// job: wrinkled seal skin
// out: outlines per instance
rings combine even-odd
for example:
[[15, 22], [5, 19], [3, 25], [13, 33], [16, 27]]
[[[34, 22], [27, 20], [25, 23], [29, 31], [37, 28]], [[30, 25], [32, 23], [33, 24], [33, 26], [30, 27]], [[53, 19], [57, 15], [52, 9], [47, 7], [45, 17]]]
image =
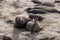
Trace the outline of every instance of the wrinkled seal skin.
[[18, 28], [25, 28], [25, 27], [27, 23], [27, 22], [31, 20], [27, 14], [22, 14], [17, 16], [16, 15], [15, 22], [15, 27]]

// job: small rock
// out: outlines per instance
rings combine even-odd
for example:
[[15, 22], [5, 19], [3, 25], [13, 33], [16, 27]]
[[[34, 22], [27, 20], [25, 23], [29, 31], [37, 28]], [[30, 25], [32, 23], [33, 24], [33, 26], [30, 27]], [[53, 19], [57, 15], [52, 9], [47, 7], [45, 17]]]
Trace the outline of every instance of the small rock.
[[37, 17], [36, 19], [35, 17], [35, 21], [33, 26], [32, 29], [33, 33], [35, 31], [36, 32], [38, 32], [43, 29], [40, 27], [40, 24]]
[[30, 16], [26, 14], [22, 14], [17, 16], [16, 15], [15, 22], [15, 27], [18, 28], [25, 28], [25, 27], [27, 23], [27, 22], [31, 20], [29, 17]]
[[4, 35], [0, 35], [0, 40], [11, 40], [13, 39], [9, 37]]
[[34, 21], [29, 21], [27, 24], [26, 29], [30, 31], [31, 31], [32, 28], [34, 24]]
[[14, 24], [13, 20], [7, 20], [6, 23]]
[[35, 20], [31, 21], [28, 22], [26, 27], [27, 29], [28, 30], [32, 32], [38, 32], [43, 28], [40, 28], [40, 26], [39, 21], [36, 20], [34, 21]]

